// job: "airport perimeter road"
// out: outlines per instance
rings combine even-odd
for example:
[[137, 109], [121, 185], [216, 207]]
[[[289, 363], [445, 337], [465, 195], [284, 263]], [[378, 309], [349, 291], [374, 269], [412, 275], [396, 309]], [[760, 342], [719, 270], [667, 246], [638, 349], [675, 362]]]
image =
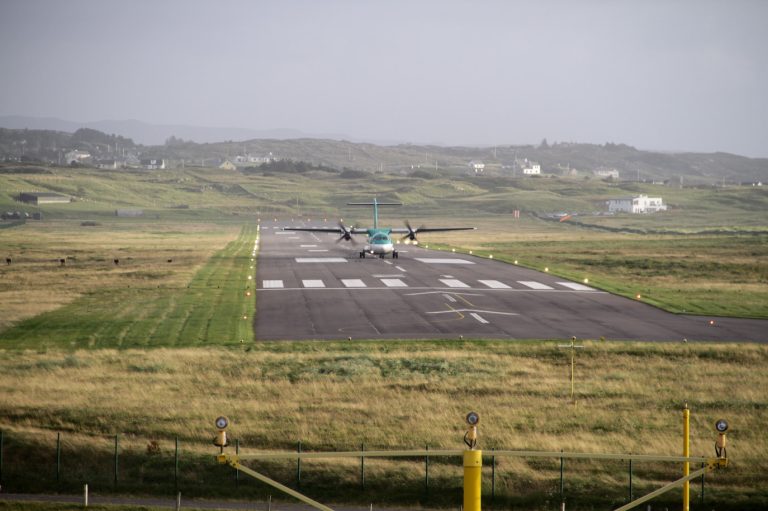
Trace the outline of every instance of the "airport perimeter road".
[[364, 236], [355, 247], [348, 242], [335, 243], [337, 234], [283, 231], [284, 223], [263, 223], [256, 279], [257, 299], [255, 330], [257, 340], [360, 339], [493, 338], [497, 339], [568, 338], [596, 338], [657, 341], [768, 341], [768, 321], [743, 319], [674, 315], [637, 301], [620, 297], [551, 275], [491, 260], [400, 244], [400, 259], [358, 258]]

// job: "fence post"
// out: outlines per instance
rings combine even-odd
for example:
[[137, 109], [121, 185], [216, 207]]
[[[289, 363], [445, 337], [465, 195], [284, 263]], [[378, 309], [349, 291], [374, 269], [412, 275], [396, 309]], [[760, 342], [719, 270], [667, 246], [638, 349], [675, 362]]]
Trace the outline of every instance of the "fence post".
[[[705, 492], [705, 475], [706, 474], [702, 473], [701, 480], [700, 501], [702, 506], [704, 505], [704, 501], [705, 497], [704, 498]], [[701, 468], [705, 467], [705, 463], [701, 463]]]
[[[495, 464], [496, 466], [495, 459], [495, 455], [492, 455], [491, 459], [492, 463], [491, 469], [492, 469], [491, 493], [491, 503], [493, 504], [495, 500]], [[496, 449], [492, 449], [492, 453], [494, 450]]]
[[[560, 497], [561, 503], [564, 502], [564, 459], [562, 456], [560, 459]], [[562, 454], [562, 449], [561, 452]]]
[[4, 434], [3, 430], [0, 429], [0, 486], [2, 485], [3, 465], [3, 452]]
[[174, 483], [176, 492], [178, 492], [179, 486], [178, 482], [179, 468], [179, 439], [177, 435], [175, 438], [175, 453], [174, 476]]
[[86, 507], [87, 508], [89, 503], [88, 500], [88, 483], [84, 484], [84, 490], [83, 499], [84, 507]]
[[[361, 455], [361, 485], [362, 489], [365, 489], [365, 457]], [[361, 442], [361, 452], [365, 452], [365, 444]]]
[[[427, 497], [429, 494], [429, 457], [428, 453], [426, 457], [425, 455], [425, 493]], [[429, 449], [428, 443], [425, 447], [425, 450], [428, 451]]]
[[56, 479], [57, 483], [60, 482], [61, 455], [61, 436], [60, 432], [57, 432], [56, 458]]
[[[301, 458], [297, 458], [297, 473], [296, 477], [297, 481], [297, 488], [301, 488]], [[297, 450], [298, 453], [301, 453], [302, 445], [301, 441], [298, 441]]]
[[[239, 487], [239, 470], [235, 469], [235, 478], [236, 488]], [[236, 455], [239, 455], [239, 439], [235, 439], [235, 445]]]
[[115, 441], [114, 454], [114, 485], [117, 486], [118, 480], [118, 468], [119, 458], [118, 460], [119, 452], [119, 435], [116, 433], [114, 443]]
[[633, 499], [633, 471], [632, 458], [630, 458], [629, 461], [629, 501], [630, 503]]

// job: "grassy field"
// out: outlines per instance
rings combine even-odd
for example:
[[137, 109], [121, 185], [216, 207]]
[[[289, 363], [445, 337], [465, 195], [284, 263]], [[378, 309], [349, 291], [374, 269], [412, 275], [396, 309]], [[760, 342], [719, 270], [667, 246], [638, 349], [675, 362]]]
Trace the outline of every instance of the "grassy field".
[[[9, 327], [0, 333], [0, 344], [4, 347], [124, 347], [222, 344], [253, 341], [252, 323], [255, 298], [249, 278], [254, 272], [255, 263], [251, 254], [256, 236], [256, 225], [243, 227], [190, 224], [150, 224], [77, 227], [70, 222], [47, 222], [39, 225], [31, 224], [18, 228], [13, 239], [5, 246], [16, 254], [13, 264], [0, 268], [0, 296], [7, 308], [0, 325]], [[57, 261], [65, 258], [64, 266]]]
[[[464, 415], [471, 409], [481, 413], [481, 448], [675, 454], [681, 451], [681, 407], [687, 401], [692, 411], [692, 455], [712, 455], [715, 436], [712, 425], [721, 416], [731, 423], [729, 442], [730, 468], [707, 477], [707, 500], [719, 509], [757, 509], [768, 504], [767, 462], [768, 440], [763, 432], [768, 416], [766, 396], [768, 348], [760, 345], [652, 344], [587, 341], [577, 360], [576, 406], [569, 402], [569, 358], [554, 342], [443, 342], [296, 343], [262, 344], [240, 349], [79, 350], [64, 356], [61, 352], [1, 351], [0, 392], [3, 396], [3, 427], [6, 445], [4, 478], [7, 491], [39, 491], [54, 483], [55, 432], [63, 432], [64, 488], [88, 481], [96, 491], [112, 491], [112, 435], [120, 433], [121, 471], [117, 492], [173, 492], [173, 438], [179, 437], [183, 450], [181, 487], [184, 494], [265, 496], [265, 487], [248, 483], [235, 490], [232, 473], [212, 463], [213, 418], [224, 413], [232, 419], [230, 434], [244, 452], [260, 449], [294, 449], [300, 440], [304, 450], [355, 449], [363, 442], [367, 448], [461, 448]], [[430, 470], [431, 496], [424, 497], [423, 461], [370, 460], [366, 465], [367, 490], [359, 488], [359, 459], [335, 464], [312, 460], [303, 463], [302, 486], [309, 494], [330, 501], [450, 504], [459, 490], [460, 465], [436, 460]], [[519, 504], [551, 500], [558, 487], [559, 461], [498, 458], [496, 487], [498, 503]], [[626, 462], [570, 461], [566, 465], [566, 497], [575, 507], [621, 503], [627, 490]], [[637, 496], [677, 477], [679, 466], [637, 462], [633, 470]], [[295, 462], [276, 462], [254, 464], [285, 483], [295, 484]], [[157, 455], [146, 454], [151, 440], [159, 443]], [[38, 478], [25, 481], [19, 474], [35, 470]], [[23, 456], [32, 447], [39, 456]], [[398, 492], [386, 491], [395, 480]]]
[[[461, 447], [462, 417], [472, 408], [482, 413], [481, 446], [486, 448], [565, 450], [676, 454], [680, 451], [680, 408], [686, 400], [693, 410], [693, 454], [712, 453], [712, 422], [722, 416], [731, 421], [731, 469], [707, 477], [707, 503], [719, 509], [761, 509], [768, 506], [766, 471], [766, 347], [755, 345], [658, 345], [588, 341], [578, 360], [577, 406], [568, 403], [568, 357], [550, 340], [523, 342], [254, 343], [251, 326], [254, 307], [252, 254], [259, 217], [370, 224], [369, 213], [342, 205], [349, 200], [401, 200], [403, 208], [383, 210], [382, 224], [475, 225], [478, 231], [425, 236], [421, 243], [467, 251], [541, 269], [628, 296], [642, 295], [644, 300], [675, 312], [768, 318], [768, 195], [760, 189], [681, 189], [564, 179], [421, 179], [384, 175], [352, 180], [333, 175], [244, 176], [236, 172], [196, 169], [133, 173], [58, 169], [47, 175], [0, 174], [0, 210], [21, 208], [10, 196], [20, 191], [43, 190], [72, 194], [76, 203], [22, 208], [44, 213], [44, 220], [4, 224], [0, 244], [14, 263], [0, 267], [0, 427], [5, 437], [3, 488], [12, 491], [75, 491], [86, 480], [101, 492], [174, 494], [177, 483], [185, 495], [264, 498], [269, 490], [241, 479], [236, 487], [232, 472], [211, 463], [212, 418], [224, 412], [233, 419], [232, 434], [244, 449], [317, 449]], [[430, 465], [430, 492], [425, 492], [423, 461], [366, 461], [366, 488], [360, 486], [359, 459], [340, 463], [304, 462], [301, 488], [322, 500], [449, 506], [458, 501], [460, 467], [453, 460]], [[497, 459], [497, 506], [555, 507], [558, 498], [558, 460]], [[625, 501], [627, 464], [575, 461], [566, 463], [566, 496], [570, 509], [601, 508]], [[643, 216], [577, 216], [578, 224], [542, 220], [543, 214], [561, 211], [590, 213], [606, 198], [636, 193], [661, 194], [673, 208], [668, 214]], [[676, 478], [680, 467], [634, 464], [636, 496]], [[294, 463], [262, 463], [257, 466], [285, 483], [296, 484]], [[55, 481], [55, 433], [63, 433], [63, 480]], [[115, 487], [111, 473], [115, 434], [120, 434], [120, 481]], [[179, 481], [173, 479], [174, 438], [179, 437], [182, 453]], [[140, 218], [116, 218], [115, 208], [142, 208]]]

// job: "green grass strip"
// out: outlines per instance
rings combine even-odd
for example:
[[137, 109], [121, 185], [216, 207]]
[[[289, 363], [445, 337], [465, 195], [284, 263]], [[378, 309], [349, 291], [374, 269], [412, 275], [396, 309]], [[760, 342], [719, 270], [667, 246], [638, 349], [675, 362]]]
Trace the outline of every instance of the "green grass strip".
[[251, 255], [257, 235], [257, 226], [244, 226], [237, 238], [216, 254], [197, 272], [186, 288], [129, 288], [96, 291], [54, 311], [44, 313], [24, 321], [0, 334], [0, 347], [5, 348], [107, 348], [141, 348], [145, 347], [223, 345], [253, 342], [253, 316], [255, 309], [255, 293], [245, 294], [254, 286], [255, 266], [255, 258]]

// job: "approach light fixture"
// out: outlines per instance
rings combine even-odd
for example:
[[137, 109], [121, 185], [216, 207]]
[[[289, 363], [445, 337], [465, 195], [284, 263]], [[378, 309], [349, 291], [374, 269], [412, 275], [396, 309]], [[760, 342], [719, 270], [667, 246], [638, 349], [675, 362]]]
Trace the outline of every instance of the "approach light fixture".
[[220, 416], [215, 420], [215, 424], [218, 429], [222, 430], [227, 428], [229, 424], [229, 422], [228, 418], [224, 416]]
[[480, 415], [475, 412], [471, 412], [467, 414], [466, 419], [465, 419], [468, 425], [473, 426], [477, 426], [480, 420], [479, 416]]
[[726, 420], [722, 419], [719, 419], [715, 424], [715, 429], [720, 433], [725, 433], [728, 429], [728, 424]]

